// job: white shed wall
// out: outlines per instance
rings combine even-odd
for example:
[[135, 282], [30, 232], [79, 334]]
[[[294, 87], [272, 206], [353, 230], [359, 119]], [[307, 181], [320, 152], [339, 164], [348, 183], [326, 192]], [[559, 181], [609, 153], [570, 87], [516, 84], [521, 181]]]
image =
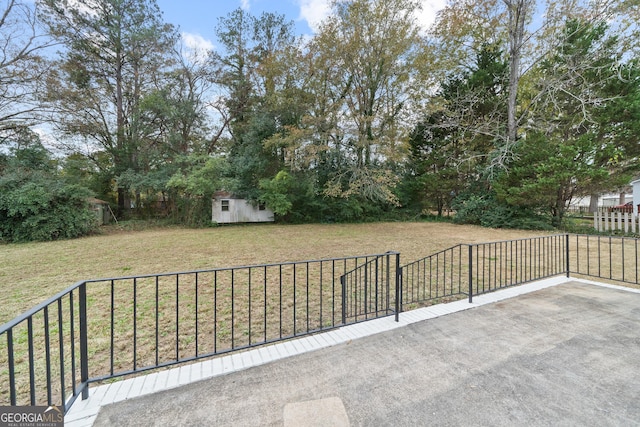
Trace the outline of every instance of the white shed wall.
[[[254, 206], [244, 199], [222, 198], [217, 198], [212, 200], [212, 221], [220, 224], [237, 223], [264, 222], [274, 222], [274, 214], [271, 210], [267, 209], [260, 210], [258, 206]], [[222, 211], [223, 201], [228, 201], [229, 211]]]

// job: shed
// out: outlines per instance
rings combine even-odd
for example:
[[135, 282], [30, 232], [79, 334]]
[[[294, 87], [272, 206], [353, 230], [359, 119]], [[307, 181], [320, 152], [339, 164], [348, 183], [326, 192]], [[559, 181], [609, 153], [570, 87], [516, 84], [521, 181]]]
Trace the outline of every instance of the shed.
[[231, 194], [225, 191], [220, 191], [215, 193], [212, 202], [212, 221], [220, 224], [239, 223], [270, 222], [274, 222], [274, 213], [262, 204], [255, 205], [245, 199], [235, 197]]
[[112, 213], [108, 202], [95, 198], [89, 198], [88, 201], [90, 206], [90, 210], [95, 214], [99, 225], [103, 225], [109, 223], [113, 214]]

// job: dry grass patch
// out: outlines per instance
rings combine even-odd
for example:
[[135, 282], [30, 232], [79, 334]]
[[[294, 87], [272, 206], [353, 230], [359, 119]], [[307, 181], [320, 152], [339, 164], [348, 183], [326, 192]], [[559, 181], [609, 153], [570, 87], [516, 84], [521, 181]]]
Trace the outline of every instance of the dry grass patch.
[[54, 242], [0, 245], [0, 278], [2, 289], [0, 296], [0, 323], [4, 323], [78, 281], [104, 277], [115, 277], [267, 263], [285, 262], [380, 253], [392, 250], [401, 252], [403, 264], [459, 243], [472, 243], [537, 236], [544, 234], [528, 231], [487, 229], [473, 226], [464, 226], [445, 223], [373, 223], [369, 224], [303, 225], [252, 225], [197, 229], [166, 228], [154, 230], [131, 232], [117, 232], [80, 239]]

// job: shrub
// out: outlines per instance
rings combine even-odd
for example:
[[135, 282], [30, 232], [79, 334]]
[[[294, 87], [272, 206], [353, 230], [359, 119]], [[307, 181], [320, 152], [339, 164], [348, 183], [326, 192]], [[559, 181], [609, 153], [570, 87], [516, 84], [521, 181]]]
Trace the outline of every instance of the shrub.
[[66, 182], [59, 174], [47, 151], [37, 141], [24, 147], [11, 150], [11, 155], [3, 157], [0, 169], [0, 241], [9, 242], [43, 241], [64, 238], [73, 238], [88, 234], [97, 227], [97, 217], [90, 211], [88, 199], [91, 195], [89, 190], [79, 185]]
[[456, 212], [454, 219], [455, 223], [479, 225], [483, 227], [534, 230], [554, 230], [548, 218], [533, 211], [522, 207], [511, 206], [497, 200], [495, 196], [491, 191], [483, 195], [473, 194], [464, 194], [458, 197], [454, 202], [454, 208]]
[[97, 226], [97, 219], [89, 208], [88, 198], [90, 194], [86, 188], [76, 185], [68, 185], [58, 180], [31, 180], [23, 182], [19, 182], [3, 179], [0, 183], [0, 240], [9, 242], [45, 241], [63, 238], [72, 238], [81, 236], [91, 233]]

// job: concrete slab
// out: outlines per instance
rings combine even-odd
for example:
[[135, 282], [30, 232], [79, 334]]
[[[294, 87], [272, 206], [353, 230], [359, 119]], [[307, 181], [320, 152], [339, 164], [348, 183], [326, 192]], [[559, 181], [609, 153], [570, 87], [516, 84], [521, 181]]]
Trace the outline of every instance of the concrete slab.
[[102, 407], [93, 425], [153, 425], [282, 426], [285, 421], [285, 408], [295, 409], [296, 403], [335, 398], [342, 402], [351, 426], [482, 425], [500, 426], [595, 425], [640, 425], [640, 372], [637, 368], [640, 357], [640, 294], [624, 290], [571, 282], [452, 314], [442, 316], [360, 339], [350, 339], [334, 346], [275, 361], [170, 390]]
[[343, 403], [341, 399], [337, 397], [330, 397], [328, 398], [302, 402], [289, 403], [284, 408], [284, 427], [348, 427], [350, 426], [347, 414]]

